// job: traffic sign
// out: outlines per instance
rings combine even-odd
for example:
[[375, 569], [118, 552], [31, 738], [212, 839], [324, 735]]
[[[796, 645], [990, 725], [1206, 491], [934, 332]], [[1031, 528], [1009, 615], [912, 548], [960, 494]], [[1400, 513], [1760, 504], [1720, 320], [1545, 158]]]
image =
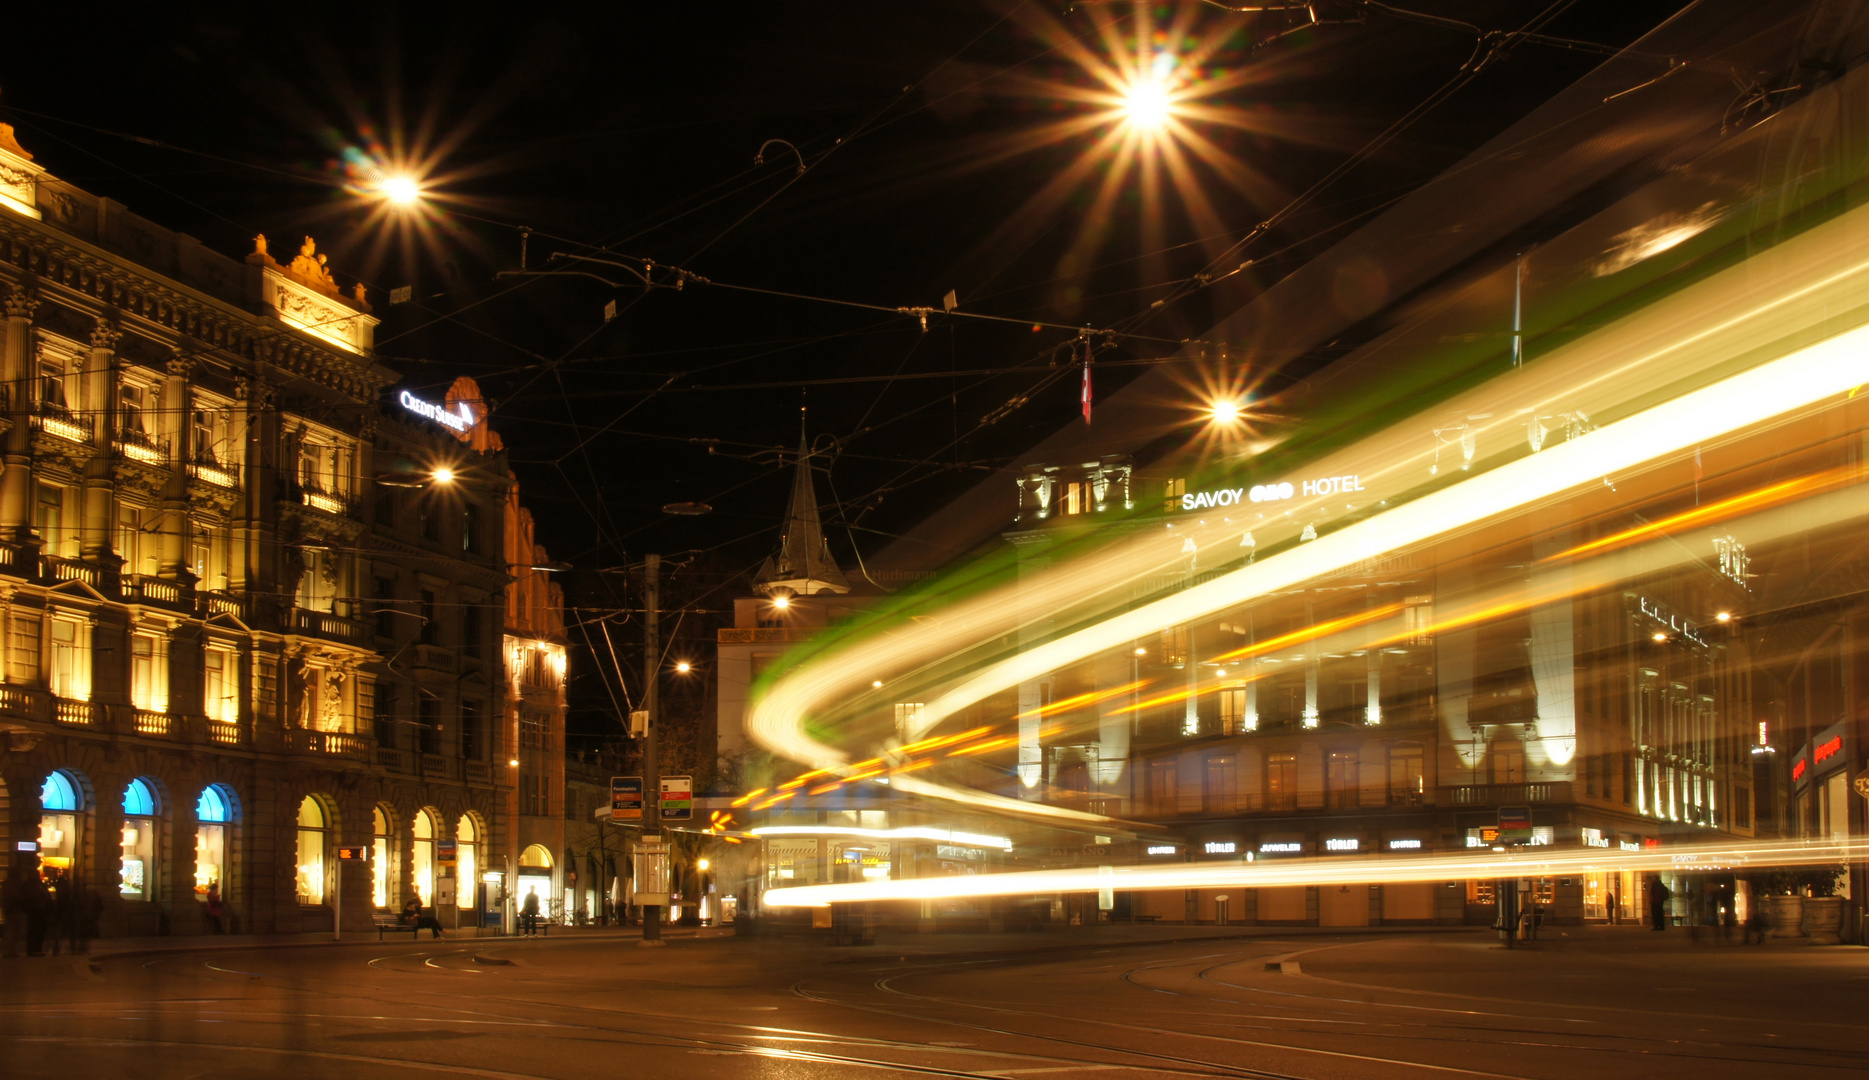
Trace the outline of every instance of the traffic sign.
[[436, 846], [436, 861], [438, 865], [449, 866], [457, 865], [458, 859], [458, 841], [451, 838], [437, 839]]
[[643, 781], [641, 777], [611, 777], [611, 821], [635, 821], [641, 819], [643, 807]]
[[660, 778], [661, 797], [660, 802], [662, 820], [688, 820], [692, 818], [693, 797], [691, 776], [667, 776]]
[[1517, 840], [1530, 841], [1533, 837], [1533, 831], [1531, 810], [1529, 806], [1503, 806], [1498, 809], [1499, 839], [1508, 841]]
[[353, 846], [340, 846], [336, 848], [337, 859], [341, 861], [367, 861], [369, 857], [369, 850], [367, 846], [361, 845]]

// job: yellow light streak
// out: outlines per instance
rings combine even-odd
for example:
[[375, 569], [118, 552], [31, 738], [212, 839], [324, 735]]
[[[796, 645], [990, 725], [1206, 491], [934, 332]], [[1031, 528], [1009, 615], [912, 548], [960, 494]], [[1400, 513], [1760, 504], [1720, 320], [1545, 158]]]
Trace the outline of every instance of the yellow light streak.
[[1550, 562], [1617, 547], [1657, 534], [1719, 520], [1791, 498], [1811, 495], [1832, 485], [1854, 479], [1861, 472], [1856, 466], [1846, 466], [1783, 481], [1637, 526], [1575, 547], [1542, 560]]
[[1400, 612], [1404, 605], [1396, 603], [1320, 623], [1216, 656], [1212, 661], [1217, 663], [1260, 656], [1298, 643], [1311, 641], [1338, 631], [1365, 624]]
[[1020, 718], [1040, 718], [1099, 702], [1131, 692], [1153, 681], [1145, 679], [1102, 691], [1091, 691], [1062, 699], [1040, 708], [1026, 711], [1020, 714]]
[[731, 806], [736, 808], [744, 806], [760, 795], [765, 793], [768, 789], [762, 787], [749, 792], [730, 804]]
[[949, 752], [948, 756], [968, 755], [1009, 746], [1016, 746], [1019, 740], [1017, 736], [1005, 736], [999, 738], [988, 740], [968, 746], [960, 747]]
[[927, 738], [899, 747], [897, 753], [908, 754], [961, 742], [990, 733], [992, 729], [989, 725], [958, 734]]
[[768, 891], [762, 901], [772, 907], [822, 907], [833, 903], [1049, 894], [1113, 889], [1125, 891], [1357, 885], [1537, 877], [1607, 871], [1646, 872], [1840, 864], [1869, 852], [1869, 843], [1804, 843], [1792, 841], [1765, 841], [1644, 849], [1637, 852], [1537, 847], [1445, 855], [1342, 856], [1302, 859], [1273, 859], [1250, 862], [1176, 863], [1171, 865], [1034, 871], [779, 888]]

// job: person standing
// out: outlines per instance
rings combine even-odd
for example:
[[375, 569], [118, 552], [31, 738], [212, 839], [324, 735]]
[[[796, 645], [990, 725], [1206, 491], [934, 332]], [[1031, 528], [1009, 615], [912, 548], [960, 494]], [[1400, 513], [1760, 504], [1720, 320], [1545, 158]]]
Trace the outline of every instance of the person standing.
[[1650, 925], [1651, 931], [1666, 931], [1667, 904], [1672, 892], [1656, 877], [1652, 881], [1649, 891]]
[[535, 935], [538, 927], [539, 909], [539, 899], [536, 891], [531, 891], [526, 895], [521, 912], [521, 927], [523, 936], [530, 937]]
[[217, 879], [209, 882], [206, 893], [204, 913], [212, 932], [217, 935], [224, 933], [223, 919], [224, 911], [220, 887]]
[[1609, 925], [1617, 925], [1619, 921], [1619, 901], [1614, 891], [1606, 894], [1606, 909], [1607, 917]]
[[25, 947], [28, 903], [26, 883], [27, 871], [17, 859], [3, 886], [0, 886], [0, 916], [4, 916], [4, 955], [9, 958], [19, 956]]
[[28, 859], [23, 871], [26, 917], [26, 940], [28, 956], [41, 956], [52, 912], [52, 897], [38, 868], [37, 856]]

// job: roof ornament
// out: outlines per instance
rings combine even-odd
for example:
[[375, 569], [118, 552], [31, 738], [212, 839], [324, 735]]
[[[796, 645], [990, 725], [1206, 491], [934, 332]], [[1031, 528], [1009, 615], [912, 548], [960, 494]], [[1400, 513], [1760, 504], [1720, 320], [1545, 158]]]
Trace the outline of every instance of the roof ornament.
[[801, 436], [792, 492], [778, 553], [765, 561], [755, 578], [755, 590], [770, 596], [811, 595], [821, 592], [848, 593], [850, 584], [830, 553], [823, 531], [810, 461], [812, 455], [804, 427], [804, 411], [801, 407]]

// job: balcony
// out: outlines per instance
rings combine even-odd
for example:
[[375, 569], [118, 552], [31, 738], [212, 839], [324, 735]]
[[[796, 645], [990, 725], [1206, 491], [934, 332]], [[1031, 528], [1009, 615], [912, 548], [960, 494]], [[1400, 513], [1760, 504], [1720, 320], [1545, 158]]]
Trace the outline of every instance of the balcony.
[[199, 454], [189, 463], [188, 470], [191, 478], [228, 489], [236, 489], [238, 485], [238, 477], [233, 467], [221, 463], [210, 454]]
[[193, 610], [191, 589], [178, 582], [147, 575], [126, 575], [122, 582], [124, 600], [129, 603], [151, 604], [183, 610]]
[[165, 713], [141, 709], [134, 711], [133, 729], [137, 734], [162, 737], [168, 736], [171, 732], [171, 718]]
[[450, 674], [457, 670], [456, 656], [451, 650], [438, 646], [426, 644], [418, 644], [413, 651], [412, 664], [414, 668]]
[[244, 622], [248, 619], [243, 598], [233, 593], [216, 591], [197, 592], [198, 610], [204, 618], [220, 615], [231, 617]]
[[395, 772], [406, 772], [406, 756], [400, 749], [378, 745], [375, 750], [375, 760], [377, 765]]
[[342, 642], [360, 644], [369, 639], [369, 629], [364, 622], [335, 614], [294, 607], [291, 611], [291, 619], [289, 632], [314, 635]]
[[41, 557], [46, 576], [58, 582], [79, 581], [100, 591], [105, 591], [105, 573], [101, 568], [78, 560], [60, 556], [46, 555]]
[[114, 449], [119, 456], [149, 465], [162, 466], [167, 464], [170, 458], [169, 448], [141, 430], [127, 429], [118, 431], [118, 436], [114, 443]]
[[53, 712], [52, 697], [44, 691], [9, 685], [0, 685], [0, 713], [23, 717], [42, 722], [49, 720]]
[[298, 500], [305, 506], [326, 513], [342, 517], [352, 516], [351, 501], [342, 495], [326, 490], [321, 485], [302, 483], [298, 487]]
[[0, 544], [0, 573], [23, 578], [37, 578], [41, 572], [37, 553], [28, 547], [9, 544]]
[[102, 713], [98, 706], [91, 702], [61, 698], [56, 701], [55, 718], [58, 723], [63, 725], [93, 727], [98, 726]]
[[363, 738], [349, 733], [329, 732], [307, 729], [288, 729], [285, 733], [286, 750], [292, 752], [338, 756], [362, 761], [370, 759], [370, 748]]
[[222, 721], [209, 718], [205, 722], [205, 731], [208, 741], [220, 745], [237, 746], [243, 742], [243, 727], [238, 721]]
[[90, 418], [74, 416], [62, 407], [47, 403], [40, 403], [40, 411], [32, 415], [32, 425], [45, 433], [73, 443], [88, 444], [92, 436], [92, 424]]
[[489, 763], [484, 761], [467, 760], [463, 762], [464, 779], [469, 782], [486, 784], [491, 782], [491, 769]]
[[1504, 806], [1548, 803], [1568, 803], [1572, 801], [1572, 782], [1564, 781], [1468, 785], [1438, 788], [1438, 805], [1465, 806]]
[[808, 641], [823, 628], [795, 627], [761, 627], [757, 628], [722, 628], [717, 631], [717, 644], [793, 644]]

